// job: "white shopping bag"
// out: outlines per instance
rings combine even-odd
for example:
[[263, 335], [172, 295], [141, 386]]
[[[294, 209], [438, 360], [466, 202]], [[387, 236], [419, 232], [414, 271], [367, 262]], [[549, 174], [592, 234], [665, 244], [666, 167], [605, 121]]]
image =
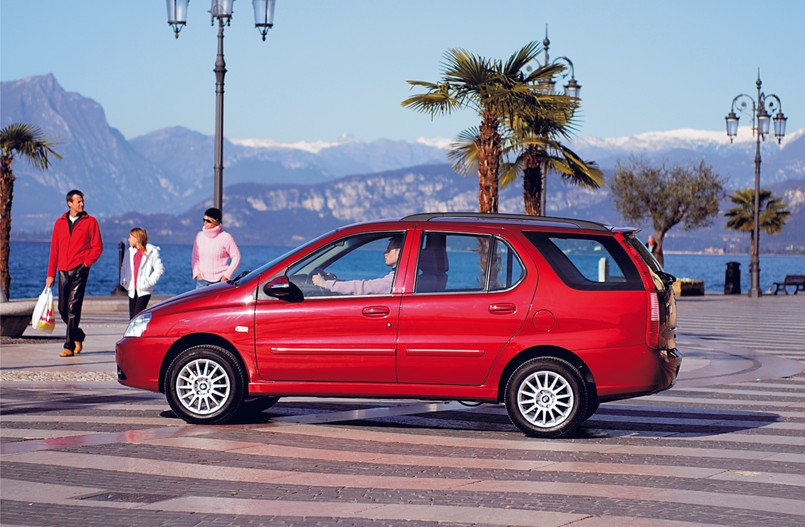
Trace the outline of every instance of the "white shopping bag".
[[50, 287], [45, 287], [38, 300], [33, 312], [32, 321], [32, 325], [34, 329], [50, 332], [54, 331], [55, 325], [54, 304], [52, 290]]

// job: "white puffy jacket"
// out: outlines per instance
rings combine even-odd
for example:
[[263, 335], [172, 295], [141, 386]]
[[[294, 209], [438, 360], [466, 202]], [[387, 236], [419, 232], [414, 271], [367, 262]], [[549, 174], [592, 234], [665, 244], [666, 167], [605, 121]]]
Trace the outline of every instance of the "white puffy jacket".
[[135, 248], [129, 247], [127, 257], [124, 257], [122, 264], [120, 280], [121, 286], [127, 290], [129, 297], [134, 298], [135, 292], [139, 298], [151, 294], [157, 282], [164, 273], [164, 267], [159, 255], [159, 247], [150, 244], [146, 244], [146, 251], [141, 261], [138, 273], [138, 277], [136, 287], [132, 287], [133, 273], [132, 273], [134, 258], [136, 252]]

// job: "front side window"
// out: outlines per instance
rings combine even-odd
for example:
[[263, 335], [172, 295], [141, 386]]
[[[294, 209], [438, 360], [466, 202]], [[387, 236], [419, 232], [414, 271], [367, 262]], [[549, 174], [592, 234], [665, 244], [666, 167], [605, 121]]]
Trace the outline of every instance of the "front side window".
[[298, 287], [305, 296], [370, 295], [386, 295], [391, 293], [404, 239], [404, 232], [384, 232], [357, 235], [344, 238], [326, 246], [304, 259], [289, 267], [286, 273], [292, 283]]
[[569, 286], [578, 289], [642, 289], [642, 281], [630, 257], [614, 238], [607, 236], [594, 236], [564, 235], [530, 232], [525, 235], [537, 248], [564, 282]]
[[418, 255], [418, 269], [414, 293], [472, 292], [495, 291], [509, 289], [518, 283], [524, 276], [524, 267], [513, 249], [501, 238], [485, 235], [426, 232], [423, 236]]

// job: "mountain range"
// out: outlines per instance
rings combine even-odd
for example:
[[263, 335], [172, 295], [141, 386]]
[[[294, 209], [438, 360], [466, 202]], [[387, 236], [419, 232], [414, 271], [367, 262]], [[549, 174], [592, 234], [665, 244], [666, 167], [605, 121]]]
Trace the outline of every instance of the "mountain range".
[[[52, 74], [0, 83], [0, 126], [19, 121], [35, 124], [58, 143], [55, 148], [62, 156], [48, 171], [37, 171], [23, 162], [14, 162], [16, 179], [12, 239], [46, 239], [54, 217], [64, 208], [63, 195], [71, 188], [81, 188], [87, 195], [87, 210], [100, 218], [106, 241], [125, 238], [131, 226], [146, 225], [153, 239], [163, 243], [191, 243], [204, 208], [211, 206], [213, 138], [185, 128], [170, 127], [128, 140], [107, 123], [102, 105], [79, 94], [65, 91]], [[383, 140], [368, 142], [346, 136], [333, 143], [300, 143], [289, 146], [261, 140], [226, 141], [224, 149], [225, 225], [242, 244], [294, 245], [339, 225], [424, 211], [477, 210], [477, 180], [457, 175], [447, 163], [446, 141], [418, 142]], [[583, 138], [568, 144], [585, 159], [596, 161], [609, 178], [618, 163], [635, 154], [657, 164], [693, 164], [703, 159], [727, 180], [728, 191], [754, 186], [754, 142], [749, 131], [743, 129], [732, 146], [723, 133], [691, 130], [642, 134], [623, 138]], [[763, 237], [763, 252], [804, 253], [805, 237], [805, 129], [790, 133], [780, 148], [772, 139], [763, 143], [762, 183], [784, 199], [793, 214], [782, 234]], [[553, 215], [584, 218], [623, 225], [606, 188], [593, 191], [564, 185], [559, 178], [548, 177], [548, 212]], [[677, 225], [664, 243], [668, 250], [746, 251], [750, 237], [723, 229], [724, 218], [717, 218], [712, 228], [686, 232]], [[522, 212], [521, 190], [513, 186], [502, 190], [501, 212]]]

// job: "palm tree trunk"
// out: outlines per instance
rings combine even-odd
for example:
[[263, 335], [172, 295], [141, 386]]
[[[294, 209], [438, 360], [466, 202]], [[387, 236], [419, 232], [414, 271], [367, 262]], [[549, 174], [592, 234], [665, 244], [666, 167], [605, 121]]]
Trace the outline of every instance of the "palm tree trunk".
[[497, 213], [499, 202], [499, 187], [498, 183], [501, 145], [500, 135], [498, 131], [499, 123], [494, 111], [490, 108], [485, 108], [478, 141], [479, 208], [481, 213]]
[[529, 151], [525, 157], [523, 167], [523, 189], [524, 213], [528, 215], [542, 216], [541, 203], [541, 195], [543, 191], [542, 184], [542, 173], [541, 166], [537, 157], [532, 151], [532, 149], [537, 150], [533, 147], [529, 147]]
[[11, 158], [3, 155], [0, 159], [0, 286], [5, 294], [5, 298], [10, 299], [10, 291], [11, 275], [9, 269], [11, 218], [11, 211], [13, 199], [13, 188], [15, 177], [11, 170]]

